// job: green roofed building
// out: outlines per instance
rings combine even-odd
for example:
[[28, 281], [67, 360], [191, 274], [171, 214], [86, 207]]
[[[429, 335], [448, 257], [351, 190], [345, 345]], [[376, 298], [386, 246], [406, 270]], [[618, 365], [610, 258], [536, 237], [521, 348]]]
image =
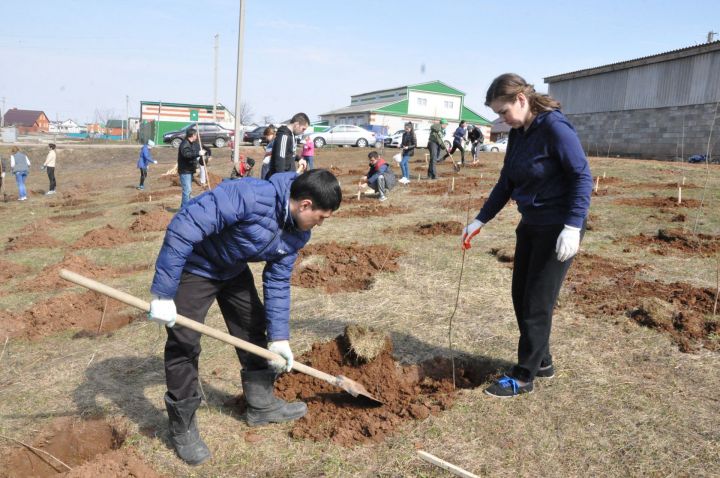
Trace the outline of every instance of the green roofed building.
[[480, 126], [486, 139], [490, 136], [491, 122], [465, 105], [464, 101], [465, 93], [440, 81], [429, 82], [353, 95], [349, 106], [321, 114], [320, 118], [330, 126], [341, 124], [352, 124], [375, 129], [387, 129], [386, 133], [391, 134], [403, 128], [405, 123], [411, 121], [417, 129], [429, 127], [433, 122], [441, 118], [447, 119], [449, 124], [448, 128], [454, 128], [463, 119], [469, 124]]

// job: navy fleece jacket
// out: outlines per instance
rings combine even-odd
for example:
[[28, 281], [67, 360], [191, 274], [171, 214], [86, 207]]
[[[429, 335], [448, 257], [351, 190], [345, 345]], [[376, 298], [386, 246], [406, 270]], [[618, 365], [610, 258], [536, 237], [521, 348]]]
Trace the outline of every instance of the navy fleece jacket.
[[525, 132], [524, 128], [511, 130], [504, 162], [499, 179], [477, 217], [483, 223], [490, 222], [511, 198], [516, 201], [523, 223], [534, 225], [563, 224], [581, 228], [588, 213], [592, 188], [592, 177], [588, 162], [574, 128], [559, 110], [539, 114]]

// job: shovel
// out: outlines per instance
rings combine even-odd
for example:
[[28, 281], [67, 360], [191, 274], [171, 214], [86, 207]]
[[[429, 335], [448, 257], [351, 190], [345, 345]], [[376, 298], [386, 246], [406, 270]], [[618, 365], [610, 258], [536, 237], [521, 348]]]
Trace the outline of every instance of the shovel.
[[[176, 324], [209, 336], [229, 344], [237, 348], [269, 360], [278, 361], [284, 361], [282, 357], [266, 349], [245, 341], [226, 333], [192, 320], [178, 314], [176, 320]], [[150, 310], [150, 304], [138, 298], [76, 273], [62, 268], [59, 273], [60, 277], [81, 286], [99, 293], [146, 312]], [[384, 404], [368, 392], [363, 385], [342, 375], [334, 376], [298, 362], [294, 361], [292, 369], [326, 382], [344, 390], [354, 397], [362, 396], [368, 398], [375, 406]]]

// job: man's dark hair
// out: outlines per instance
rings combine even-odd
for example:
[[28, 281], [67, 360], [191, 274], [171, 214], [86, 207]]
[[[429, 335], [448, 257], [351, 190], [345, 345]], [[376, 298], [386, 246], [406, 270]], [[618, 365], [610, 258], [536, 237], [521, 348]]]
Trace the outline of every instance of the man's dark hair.
[[461, 120], [459, 124], [460, 128], [461, 127], [467, 122], [465, 120]]
[[191, 128], [186, 131], [186, 138], [189, 138], [197, 133], [197, 130], [193, 128]]
[[368, 153], [368, 159], [376, 159], [380, 156], [379, 155], [376, 151], [371, 151], [373, 152]]
[[51, 143], [48, 145], [50, 149], [54, 150], [56, 149], [56, 145], [53, 143]]
[[298, 201], [309, 199], [313, 202], [313, 209], [330, 210], [334, 211], [339, 208], [342, 200], [342, 193], [340, 185], [337, 179], [330, 171], [323, 169], [313, 169], [297, 177], [293, 182], [291, 186], [290, 195], [291, 199]]
[[294, 123], [296, 122], [300, 124], [302, 124], [309, 125], [310, 123], [309, 117], [304, 113], [301, 112], [296, 114], [291, 118], [290, 123]]

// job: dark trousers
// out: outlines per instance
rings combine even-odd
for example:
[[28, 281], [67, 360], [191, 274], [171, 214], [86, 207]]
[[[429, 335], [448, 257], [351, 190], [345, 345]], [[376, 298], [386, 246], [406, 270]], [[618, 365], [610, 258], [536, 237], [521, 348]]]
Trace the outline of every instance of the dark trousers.
[[[550, 351], [550, 338], [553, 310], [557, 300], [562, 283], [573, 259], [562, 262], [558, 261], [555, 249], [558, 236], [565, 225], [534, 226], [521, 223], [516, 230], [516, 243], [512, 284], [512, 299], [520, 334], [518, 346], [518, 363], [510, 373], [513, 377], [523, 381], [533, 381], [540, 366], [552, 364], [552, 357]], [[584, 236], [584, 224], [580, 235]]]
[[147, 168], [140, 168], [140, 179], [139, 186], [144, 186], [144, 182], [147, 176]]
[[461, 164], [464, 164], [464, 155], [465, 151], [462, 145], [459, 143], [454, 142], [451, 149], [446, 155], [445, 157], [447, 157], [453, 154], [454, 154], [455, 151], [459, 149], [461, 153]]
[[53, 191], [56, 189], [55, 168], [56, 167], [48, 167], [46, 168], [49, 181], [49, 191]]
[[428, 177], [431, 179], [436, 179], [436, 165], [439, 161], [440, 146], [433, 142], [429, 142], [428, 145], [430, 156], [428, 166]]
[[[216, 298], [230, 334], [261, 347], [266, 348], [267, 342], [264, 306], [259, 298], [250, 269], [247, 267], [240, 275], [228, 281], [211, 280], [183, 272], [178, 290], [175, 297], [177, 313], [203, 324], [208, 310]], [[167, 388], [173, 400], [182, 400], [196, 395], [198, 380], [198, 364], [201, 351], [200, 340], [202, 334], [179, 326], [166, 329], [168, 335], [165, 347], [165, 367]], [[268, 365], [266, 360], [252, 354], [235, 349], [242, 368], [249, 370], [266, 369]]]

